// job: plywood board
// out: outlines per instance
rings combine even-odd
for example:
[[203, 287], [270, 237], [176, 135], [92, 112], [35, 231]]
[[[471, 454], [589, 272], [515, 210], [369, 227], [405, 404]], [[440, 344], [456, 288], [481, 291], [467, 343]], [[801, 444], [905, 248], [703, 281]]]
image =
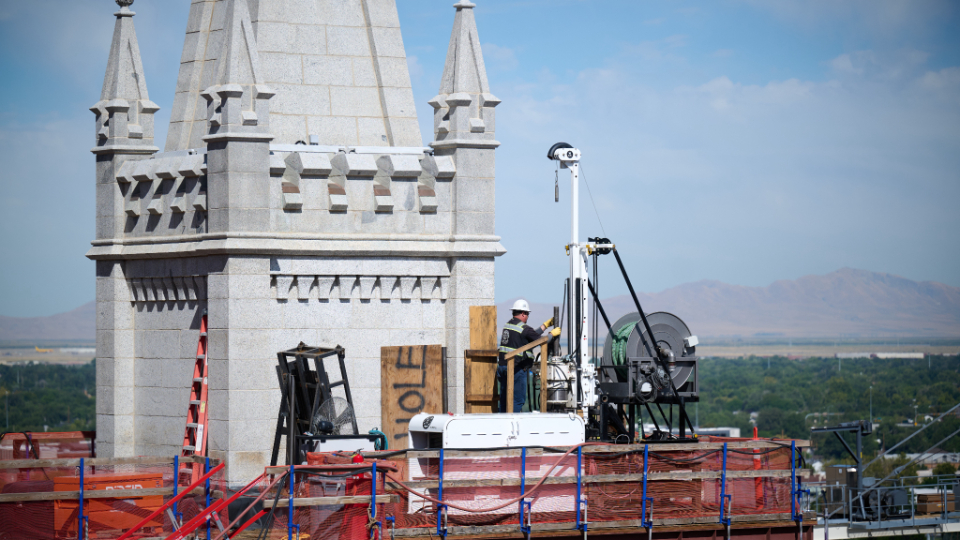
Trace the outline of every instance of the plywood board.
[[497, 322], [497, 310], [496, 306], [469, 306], [469, 313], [470, 335], [470, 349], [496, 349], [498, 345]]
[[470, 322], [470, 350], [464, 351], [464, 411], [468, 413], [490, 413], [496, 411], [496, 396], [494, 392], [494, 383], [497, 364], [497, 348], [499, 343], [497, 331], [497, 306], [470, 306], [469, 310]]
[[442, 345], [381, 347], [381, 407], [382, 429], [387, 437], [390, 450], [407, 448], [407, 437], [409, 421], [416, 414], [422, 412], [443, 413], [442, 364]]
[[496, 350], [470, 350], [464, 352], [464, 365], [465, 413], [489, 413], [496, 412], [497, 397], [495, 393], [495, 380], [498, 356]]

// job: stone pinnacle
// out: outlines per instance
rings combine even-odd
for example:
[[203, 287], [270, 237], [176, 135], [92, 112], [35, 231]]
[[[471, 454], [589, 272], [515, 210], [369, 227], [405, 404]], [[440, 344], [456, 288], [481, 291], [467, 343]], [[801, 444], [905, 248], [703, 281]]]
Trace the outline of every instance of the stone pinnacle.
[[134, 3], [134, 0], [115, 0], [118, 6], [122, 8], [124, 8], [128, 7]]

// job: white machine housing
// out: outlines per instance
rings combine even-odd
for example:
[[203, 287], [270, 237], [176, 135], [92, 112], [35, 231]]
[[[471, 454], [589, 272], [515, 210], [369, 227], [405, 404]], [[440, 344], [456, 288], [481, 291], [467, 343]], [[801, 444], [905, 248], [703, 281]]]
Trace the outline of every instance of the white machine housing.
[[499, 448], [505, 447], [572, 446], [585, 442], [585, 428], [583, 418], [573, 413], [534, 413], [487, 414], [439, 414], [419, 413], [412, 418], [409, 425], [409, 448], [420, 450], [445, 448], [468, 449]]
[[[420, 413], [411, 418], [408, 434], [409, 450], [463, 449], [490, 449], [508, 447], [568, 447], [583, 443], [585, 439], [585, 427], [583, 419], [574, 413], [533, 413], [501, 414], [460, 414], [456, 415]], [[468, 457], [444, 457], [444, 480], [461, 480], [491, 478], [512, 469], [517, 475], [520, 457], [485, 456], [481, 454]], [[444, 488], [444, 499], [469, 508], [480, 510], [498, 505], [503, 499], [515, 496], [515, 487], [492, 486], [477, 488]], [[567, 492], [572, 484], [559, 484], [542, 487], [532, 508], [537, 512], [559, 511], [573, 507], [574, 495]], [[526, 459], [526, 475], [532, 479], [546, 474], [560, 458], [560, 454], [532, 453]], [[425, 471], [431, 458], [411, 457], [408, 461], [409, 480], [426, 479]], [[576, 476], [576, 460], [568, 460], [563, 466], [552, 469], [551, 476]], [[408, 503], [408, 512], [417, 512], [431, 505], [426, 500], [411, 494]], [[511, 505], [491, 513], [516, 513], [515, 506]], [[448, 508], [449, 515], [467, 514], [462, 510]], [[432, 497], [437, 495], [437, 489], [425, 489]]]

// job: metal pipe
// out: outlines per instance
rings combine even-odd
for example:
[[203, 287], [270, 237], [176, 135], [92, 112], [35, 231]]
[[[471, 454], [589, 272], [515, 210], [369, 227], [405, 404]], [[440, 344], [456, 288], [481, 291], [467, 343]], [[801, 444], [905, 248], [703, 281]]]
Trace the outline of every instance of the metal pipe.
[[[653, 340], [653, 334], [643, 310], [627, 273], [624, 265], [615, 246], [612, 250], [616, 259], [629, 291], [643, 323], [648, 336], [648, 342]], [[653, 358], [659, 358], [658, 351], [654, 350], [655, 343], [649, 343], [648, 350]], [[672, 378], [671, 383], [672, 386]]]
[[[594, 300], [595, 306], [597, 307], [600, 314], [603, 319], [608, 331], [612, 333], [612, 329], [611, 324], [604, 310], [592, 283], [588, 279], [588, 286], [591, 294]], [[596, 335], [595, 338], [596, 341]]]
[[864, 471], [871, 465], [880, 459], [905, 443], [928, 427], [937, 423], [943, 418], [951, 413], [960, 407], [960, 402], [931, 422], [927, 424], [899, 442], [895, 445], [884, 452], [879, 454], [875, 458], [862, 467]]
[[[894, 470], [893, 472], [877, 482], [871, 487], [861, 492], [856, 498], [851, 501], [851, 509], [853, 502], [860, 501], [864, 496], [873, 491], [876, 491], [882, 483], [888, 480], [919, 459], [931, 449], [939, 446], [951, 438], [960, 433], [960, 428], [915, 457], [906, 464]], [[836, 511], [830, 513], [831, 517]]]

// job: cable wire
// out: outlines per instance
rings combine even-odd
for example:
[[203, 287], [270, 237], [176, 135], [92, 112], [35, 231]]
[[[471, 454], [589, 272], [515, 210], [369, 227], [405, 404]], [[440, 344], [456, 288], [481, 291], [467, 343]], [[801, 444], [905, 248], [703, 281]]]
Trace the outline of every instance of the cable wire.
[[586, 187], [597, 218], [605, 238], [607, 236], [604, 229], [599, 213], [596, 206], [588, 183], [585, 176], [585, 170], [582, 163], [580, 163], [581, 175], [584, 181]]

